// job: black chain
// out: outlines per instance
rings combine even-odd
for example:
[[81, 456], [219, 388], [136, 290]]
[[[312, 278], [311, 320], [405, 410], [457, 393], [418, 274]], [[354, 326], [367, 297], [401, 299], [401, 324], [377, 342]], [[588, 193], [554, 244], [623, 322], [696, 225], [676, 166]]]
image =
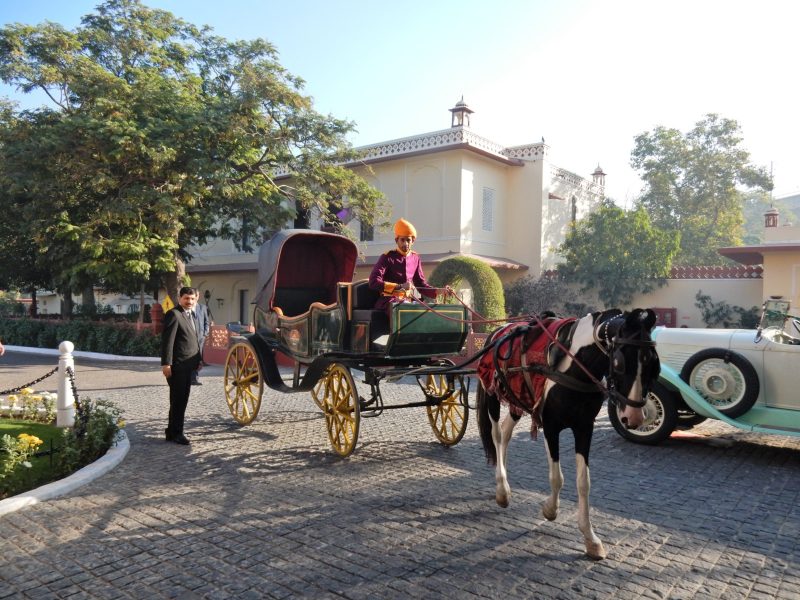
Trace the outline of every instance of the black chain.
[[78, 438], [82, 438], [85, 434], [88, 426], [89, 410], [84, 410], [84, 408], [89, 408], [81, 405], [75, 383], [75, 374], [72, 367], [66, 367], [66, 372], [69, 378], [74, 400], [77, 418], [76, 435]]
[[30, 383], [24, 384], [18, 387], [6, 390], [0, 391], [0, 395], [3, 395], [15, 393], [32, 386], [40, 382], [54, 374], [58, 369], [58, 367], [55, 368], [39, 378], [34, 380]]

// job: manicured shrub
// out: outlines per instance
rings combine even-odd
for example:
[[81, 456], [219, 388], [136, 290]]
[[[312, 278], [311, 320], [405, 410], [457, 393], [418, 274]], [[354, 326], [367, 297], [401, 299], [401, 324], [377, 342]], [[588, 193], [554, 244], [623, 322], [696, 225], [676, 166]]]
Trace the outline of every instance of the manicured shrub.
[[[506, 317], [504, 296], [502, 284], [496, 272], [484, 262], [470, 257], [457, 256], [442, 261], [436, 268], [428, 279], [432, 286], [441, 288], [447, 286], [456, 287], [462, 280], [466, 280], [473, 289], [474, 310], [488, 320], [502, 319]], [[484, 324], [479, 323], [474, 326], [475, 332], [483, 332], [491, 330], [497, 327], [497, 323]]]

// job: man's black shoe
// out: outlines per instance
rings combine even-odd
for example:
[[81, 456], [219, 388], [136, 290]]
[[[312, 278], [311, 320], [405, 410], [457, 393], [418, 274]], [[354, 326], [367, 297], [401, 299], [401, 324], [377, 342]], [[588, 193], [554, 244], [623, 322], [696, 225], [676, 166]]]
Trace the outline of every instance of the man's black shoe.
[[174, 436], [173, 435], [170, 431], [169, 429], [165, 429], [165, 437], [166, 441], [173, 441]]
[[184, 434], [180, 434], [175, 436], [170, 440], [177, 444], [182, 445], [190, 445], [190, 440], [183, 435]]
[[204, 385], [198, 380], [196, 380], [191, 382], [191, 385]]

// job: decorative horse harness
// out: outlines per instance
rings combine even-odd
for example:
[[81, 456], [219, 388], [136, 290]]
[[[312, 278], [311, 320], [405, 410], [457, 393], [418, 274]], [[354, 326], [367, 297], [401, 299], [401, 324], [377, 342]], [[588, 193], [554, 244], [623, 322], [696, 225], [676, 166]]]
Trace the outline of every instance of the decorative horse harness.
[[[606, 386], [586, 369], [569, 350], [577, 322], [576, 318], [535, 317], [529, 324], [509, 324], [494, 332], [487, 342], [487, 346], [492, 345], [494, 350], [483, 355], [477, 367], [477, 373], [487, 392], [495, 395], [509, 406], [509, 410], [515, 415], [530, 414], [533, 421], [532, 434], [541, 426], [541, 408], [545, 384], [548, 379], [575, 391], [583, 393], [602, 392], [612, 403], [642, 408], [645, 401], [630, 400], [618, 392], [613, 377], [606, 377]], [[593, 330], [594, 344], [609, 358], [609, 373], [624, 373], [625, 363], [621, 348], [624, 344], [645, 347], [655, 347], [655, 341], [609, 335], [609, 323], [625, 317], [620, 315], [607, 320]], [[555, 369], [564, 356], [569, 356], [587, 375], [591, 382], [584, 382]]]

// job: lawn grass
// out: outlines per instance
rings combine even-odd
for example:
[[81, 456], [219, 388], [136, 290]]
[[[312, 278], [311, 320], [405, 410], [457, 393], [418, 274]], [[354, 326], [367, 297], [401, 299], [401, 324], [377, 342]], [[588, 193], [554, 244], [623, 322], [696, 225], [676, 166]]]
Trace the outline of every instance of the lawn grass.
[[[38, 449], [38, 454], [43, 454], [53, 449], [57, 450], [62, 444], [63, 429], [39, 422], [19, 420], [0, 419], [0, 436], [5, 435], [16, 437], [21, 433], [26, 433], [37, 437], [44, 442]], [[26, 469], [23, 489], [17, 489], [12, 495], [35, 488], [50, 482], [57, 478], [56, 469], [56, 457], [52, 454], [41, 456], [35, 456], [31, 458], [32, 469]]]

